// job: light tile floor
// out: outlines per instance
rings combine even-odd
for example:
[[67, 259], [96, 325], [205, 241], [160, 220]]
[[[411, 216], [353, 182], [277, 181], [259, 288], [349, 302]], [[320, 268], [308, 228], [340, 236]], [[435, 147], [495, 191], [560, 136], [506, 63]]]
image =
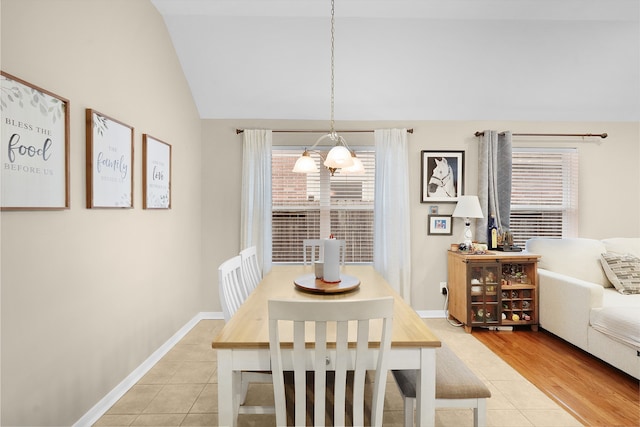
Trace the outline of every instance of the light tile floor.
[[[123, 426], [217, 426], [217, 388], [216, 353], [211, 347], [212, 340], [224, 324], [222, 320], [205, 320], [200, 322], [134, 386], [95, 423], [95, 427]], [[445, 319], [424, 319], [425, 323], [443, 341], [489, 386], [492, 396], [487, 403], [487, 422], [489, 427], [500, 426], [574, 427], [582, 425], [472, 336], [461, 329], [450, 325]], [[384, 421], [385, 426], [402, 426], [403, 418], [402, 399], [393, 380], [389, 377], [386, 391]], [[436, 409], [436, 427], [456, 427], [473, 426], [473, 417], [471, 409]], [[252, 384], [247, 397], [247, 404], [266, 404], [273, 399], [271, 384]], [[272, 415], [239, 415], [239, 426], [272, 426], [276, 424]]]

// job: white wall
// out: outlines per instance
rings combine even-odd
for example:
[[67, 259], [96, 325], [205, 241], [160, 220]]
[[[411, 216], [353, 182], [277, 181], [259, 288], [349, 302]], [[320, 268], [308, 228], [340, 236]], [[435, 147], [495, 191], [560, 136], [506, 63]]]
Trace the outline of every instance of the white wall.
[[[446, 251], [451, 244], [463, 241], [463, 225], [460, 219], [454, 219], [452, 236], [428, 236], [426, 227], [429, 204], [420, 204], [420, 150], [465, 150], [465, 194], [475, 194], [477, 189], [477, 142], [473, 132], [486, 129], [509, 130], [518, 133], [609, 133], [607, 139], [591, 138], [583, 141], [579, 138], [514, 138], [514, 146], [577, 147], [580, 155], [579, 234], [584, 237], [640, 236], [640, 124], [625, 122], [582, 123], [550, 122], [406, 121], [402, 122], [336, 122], [336, 129], [371, 129], [387, 127], [400, 127], [413, 128], [414, 132], [409, 138], [410, 157], [412, 252], [412, 306], [418, 310], [443, 310], [444, 297], [439, 293], [439, 282], [447, 280]], [[203, 252], [206, 259], [217, 265], [238, 249], [240, 208], [240, 172], [242, 160], [242, 135], [236, 135], [235, 128], [300, 129], [326, 129], [329, 122], [270, 120], [205, 120], [203, 130], [203, 157], [208, 164], [203, 170], [203, 185], [211, 190], [203, 195]], [[282, 134], [274, 133], [273, 145], [312, 145], [318, 134]], [[373, 134], [344, 134], [350, 144], [373, 144]], [[440, 203], [439, 212], [444, 214], [453, 213], [454, 204]], [[204, 281], [215, 281], [215, 270], [203, 271]], [[221, 237], [230, 243], [224, 248], [215, 243]], [[218, 299], [214, 289], [207, 289], [209, 299]]]
[[[148, 0], [1, 0], [2, 70], [70, 100], [70, 210], [42, 212], [24, 211], [1, 213], [2, 425], [71, 425], [198, 312], [214, 309], [214, 302], [204, 303], [201, 276], [201, 124], [187, 84], [161, 17]], [[134, 210], [85, 209], [85, 110], [91, 107], [135, 128], [134, 185]], [[172, 210], [150, 211], [142, 210], [142, 133], [148, 133], [173, 145]]]

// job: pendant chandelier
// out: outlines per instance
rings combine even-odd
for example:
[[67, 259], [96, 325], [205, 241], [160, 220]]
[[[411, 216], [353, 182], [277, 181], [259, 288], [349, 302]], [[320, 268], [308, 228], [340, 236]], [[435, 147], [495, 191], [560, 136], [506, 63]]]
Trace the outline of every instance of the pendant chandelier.
[[[344, 138], [335, 132], [334, 113], [334, 79], [335, 74], [334, 57], [335, 33], [334, 0], [331, 0], [331, 87], [330, 102], [331, 106], [330, 127], [330, 132], [320, 137], [309, 150], [305, 149], [302, 155], [298, 158], [292, 172], [305, 173], [312, 173], [318, 171], [317, 165], [310, 155], [310, 152], [316, 152], [321, 158], [325, 167], [327, 167], [332, 176], [338, 168], [344, 173], [358, 174], [364, 172], [364, 168], [361, 162], [356, 156], [355, 152], [351, 150]], [[325, 158], [320, 152], [313, 150], [319, 143], [328, 138], [334, 145]]]

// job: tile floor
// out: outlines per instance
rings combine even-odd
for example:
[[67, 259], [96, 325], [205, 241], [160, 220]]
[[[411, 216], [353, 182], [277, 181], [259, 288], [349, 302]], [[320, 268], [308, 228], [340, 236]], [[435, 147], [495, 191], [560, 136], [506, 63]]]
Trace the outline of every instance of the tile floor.
[[[133, 387], [95, 423], [95, 427], [121, 426], [217, 426], [217, 389], [216, 354], [209, 344], [223, 325], [222, 320], [205, 320], [200, 322]], [[444, 319], [424, 319], [425, 323], [489, 386], [493, 396], [487, 402], [487, 422], [489, 427], [506, 426], [570, 427], [582, 425], [541, 392], [471, 335], [458, 328], [452, 326]], [[386, 393], [384, 420], [384, 426], [403, 426], [402, 400], [393, 379], [389, 377]], [[456, 427], [473, 426], [473, 417], [471, 409], [436, 409], [436, 427]], [[272, 398], [271, 384], [253, 384], [250, 388], [246, 404], [260, 404]], [[275, 426], [274, 415], [239, 415], [239, 426]]]

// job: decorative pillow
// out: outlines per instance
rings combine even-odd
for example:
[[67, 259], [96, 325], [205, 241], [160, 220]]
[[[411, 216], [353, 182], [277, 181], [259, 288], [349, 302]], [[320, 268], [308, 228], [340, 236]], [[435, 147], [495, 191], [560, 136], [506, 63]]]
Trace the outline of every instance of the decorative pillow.
[[640, 293], [640, 258], [630, 254], [621, 254], [609, 252], [601, 254], [601, 263], [607, 277], [618, 291], [623, 294], [635, 294]]

